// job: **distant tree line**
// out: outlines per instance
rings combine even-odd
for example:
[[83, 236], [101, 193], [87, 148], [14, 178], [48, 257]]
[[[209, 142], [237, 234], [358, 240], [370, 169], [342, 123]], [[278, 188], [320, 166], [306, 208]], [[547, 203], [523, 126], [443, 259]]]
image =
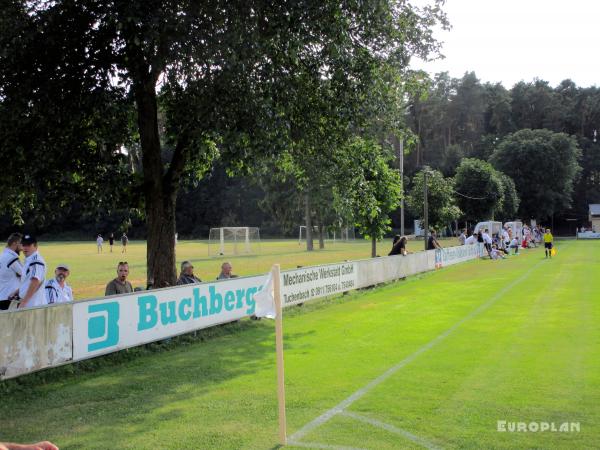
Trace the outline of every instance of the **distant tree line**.
[[[425, 166], [437, 171], [450, 187], [444, 207], [436, 207], [436, 186], [430, 190], [433, 223], [441, 229], [456, 220], [473, 222], [487, 216], [502, 220], [516, 217], [549, 221], [553, 213], [558, 224], [567, 217], [584, 223], [588, 205], [600, 201], [600, 89], [595, 87], [582, 88], [567, 79], [554, 89], [546, 81], [520, 82], [508, 90], [500, 84], [481, 83], [472, 72], [458, 80], [443, 73], [421, 81], [421, 88], [410, 101], [408, 112], [404, 119], [408, 127], [405, 160], [405, 191], [418, 197], [423, 185], [417, 173]], [[225, 164], [216, 161], [201, 179], [188, 178], [182, 187], [176, 208], [177, 231], [183, 237], [206, 238], [211, 227], [243, 225], [260, 226], [264, 236], [296, 236], [299, 224], [305, 224], [305, 202], [294, 180], [272, 174], [230, 174]], [[48, 215], [32, 211], [22, 217], [40, 232], [59, 237], [92, 237], [97, 233], [128, 231], [133, 237], [146, 238], [146, 229], [142, 212], [135, 208], [124, 208], [121, 203], [100, 203], [92, 210], [78, 198]], [[124, 171], [141, 165], [138, 147], [132, 144], [127, 155], [122, 155]], [[314, 210], [315, 225], [331, 226], [332, 219], [325, 216], [333, 199], [324, 196], [322, 213]], [[411, 229], [411, 219], [420, 217], [421, 199], [412, 200], [408, 194], [407, 227]], [[0, 220], [0, 227], [6, 232], [14, 228], [11, 217], [5, 213]], [[538, 142], [522, 151], [515, 143], [530, 138]], [[397, 207], [390, 215], [394, 227], [399, 228], [399, 211]], [[565, 180], [556, 180], [557, 171], [550, 163], [565, 171]], [[557, 149], [551, 145], [557, 137], [561, 143]], [[395, 169], [396, 160], [389, 163]], [[561, 155], [561, 148], [569, 154]], [[330, 185], [325, 193], [333, 191]]]
[[[425, 165], [437, 170], [452, 183], [456, 194], [452, 200], [462, 211], [453, 218], [473, 220], [496, 216], [498, 220], [516, 216], [525, 220], [534, 219], [544, 221], [574, 219], [580, 223], [585, 222], [589, 203], [600, 202], [600, 89], [596, 87], [578, 87], [569, 79], [552, 88], [548, 82], [538, 79], [531, 82], [518, 82], [510, 90], [500, 84], [482, 83], [473, 72], [467, 72], [461, 79], [452, 78], [446, 73], [436, 74], [423, 92], [417, 93], [411, 102], [408, 124], [417, 137], [413, 150], [405, 157], [405, 170], [409, 179]], [[483, 202], [472, 198], [487, 198]]]

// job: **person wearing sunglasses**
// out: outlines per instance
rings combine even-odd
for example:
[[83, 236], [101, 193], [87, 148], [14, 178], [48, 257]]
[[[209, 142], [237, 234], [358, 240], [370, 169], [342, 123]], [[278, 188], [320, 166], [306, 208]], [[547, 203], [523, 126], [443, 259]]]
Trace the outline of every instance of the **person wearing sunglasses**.
[[133, 292], [133, 288], [131, 284], [127, 279], [129, 272], [129, 267], [127, 261], [122, 261], [118, 263], [117, 270], [117, 277], [108, 283], [106, 287], [105, 294], [107, 296], [113, 295], [124, 294]]

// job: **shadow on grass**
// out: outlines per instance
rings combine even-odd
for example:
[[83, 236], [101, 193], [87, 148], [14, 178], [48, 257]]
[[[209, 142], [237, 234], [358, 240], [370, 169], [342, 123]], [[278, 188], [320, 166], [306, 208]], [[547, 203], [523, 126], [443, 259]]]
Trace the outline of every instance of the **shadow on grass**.
[[[151, 436], [160, 423], [168, 422], [170, 427], [189, 426], [190, 418], [207, 411], [206, 422], [200, 419], [197, 431], [180, 433], [209, 439], [220, 448], [236, 448], [249, 444], [242, 436], [241, 428], [232, 428], [239, 421], [276, 422], [276, 397], [267, 393], [265, 386], [248, 386], [228, 397], [222, 386], [229, 380], [270, 370], [275, 381], [274, 325], [271, 321], [245, 320], [202, 330], [167, 340], [40, 372], [0, 383], [0, 416], [2, 420], [1, 439], [21, 441], [56, 440], [64, 448], [133, 448], [131, 442], [139, 442], [140, 436]], [[290, 318], [344, 303], [359, 301], [368, 291], [356, 291], [349, 294], [330, 297], [286, 310], [285, 317]], [[285, 332], [285, 349], [307, 351], [305, 337], [315, 332], [291, 333]], [[190, 447], [187, 443], [178, 443], [176, 448], [207, 448], [203, 445]], [[264, 395], [258, 402], [253, 402], [252, 395]], [[161, 435], [157, 448], [166, 448]], [[199, 407], [189, 407], [192, 399]], [[254, 418], [256, 408], [261, 414]]]
[[[271, 322], [243, 320], [239, 322], [211, 328], [172, 339], [70, 365], [48, 370], [0, 383], [0, 416], [2, 420], [1, 439], [21, 441], [47, 439], [67, 442], [60, 448], [120, 448], [153, 431], [156, 424], [165, 421], [176, 421], [180, 417], [190, 414], [189, 408], [180, 406], [191, 399], [198, 399], [199, 408], [216, 409], [212, 419], [225, 416], [223, 410], [229, 409], [225, 401], [212, 399], [212, 405], [202, 405], [203, 397], [228, 380], [272, 368], [275, 377], [274, 327]], [[286, 335], [286, 348], [294, 348], [294, 342], [313, 332]]]

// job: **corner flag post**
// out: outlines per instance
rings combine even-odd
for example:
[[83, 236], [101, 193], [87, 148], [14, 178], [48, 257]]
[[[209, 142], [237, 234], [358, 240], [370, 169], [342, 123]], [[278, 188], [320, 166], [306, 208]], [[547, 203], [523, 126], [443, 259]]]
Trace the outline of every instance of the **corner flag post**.
[[280, 264], [274, 264], [272, 270], [274, 299], [276, 314], [275, 320], [276, 334], [276, 355], [277, 371], [278, 393], [279, 421], [279, 437], [281, 445], [287, 445], [286, 426], [285, 392], [284, 373], [283, 340], [281, 291]]

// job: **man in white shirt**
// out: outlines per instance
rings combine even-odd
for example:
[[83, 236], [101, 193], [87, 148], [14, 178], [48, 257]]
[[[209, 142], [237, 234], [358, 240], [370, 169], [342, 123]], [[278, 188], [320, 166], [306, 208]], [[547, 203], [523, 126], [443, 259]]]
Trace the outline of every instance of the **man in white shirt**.
[[14, 233], [9, 236], [5, 249], [0, 257], [0, 310], [7, 310], [11, 302], [9, 298], [15, 295], [18, 291], [21, 279], [22, 269], [22, 265], [19, 259], [19, 254], [21, 250], [21, 243], [22, 235], [19, 233]]
[[65, 282], [70, 273], [68, 265], [64, 264], [59, 264], [55, 270], [55, 277], [47, 282], [45, 286], [45, 295], [47, 304], [61, 303], [73, 301], [73, 295], [71, 287]]
[[473, 234], [470, 235], [470, 236], [465, 239], [465, 245], [473, 245], [477, 243], [477, 236]]
[[98, 253], [102, 253], [103, 237], [99, 234], [96, 241], [97, 243], [97, 249]]
[[510, 249], [514, 249], [514, 254], [517, 255], [519, 250], [520, 245], [519, 241], [517, 237], [515, 237], [511, 240], [510, 245]]
[[43, 286], [46, 274], [46, 265], [44, 260], [38, 251], [37, 239], [31, 235], [25, 235], [22, 240], [22, 249], [26, 257], [20, 284], [19, 291], [20, 302], [19, 308], [42, 306], [46, 304], [46, 300]]
[[482, 236], [484, 244], [485, 247], [491, 259], [492, 242], [492, 239], [487, 228], [483, 232]]
[[467, 237], [467, 230], [462, 228], [461, 233], [458, 238], [458, 240], [460, 245], [465, 245], [465, 244]]
[[508, 227], [504, 227], [502, 230], [502, 247], [506, 249], [509, 247], [510, 243], [510, 237], [508, 231]]

